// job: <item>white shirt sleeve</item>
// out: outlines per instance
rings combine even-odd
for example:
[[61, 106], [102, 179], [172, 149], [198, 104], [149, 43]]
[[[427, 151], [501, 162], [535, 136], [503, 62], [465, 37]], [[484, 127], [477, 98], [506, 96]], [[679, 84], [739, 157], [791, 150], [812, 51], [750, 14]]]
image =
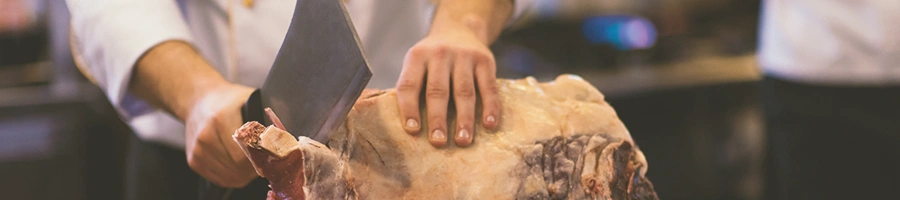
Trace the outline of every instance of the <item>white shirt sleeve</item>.
[[506, 26], [509, 26], [515, 23], [524, 13], [530, 9], [533, 5], [534, 0], [512, 0], [513, 2], [513, 10], [514, 8], [512, 15], [506, 24]]
[[71, 14], [71, 32], [72, 46], [75, 58], [80, 62], [82, 71], [89, 77], [102, 89], [118, 112], [126, 121], [143, 114], [149, 113], [154, 110], [151, 106], [129, 94], [127, 90], [133, 68], [137, 60], [152, 47], [162, 42], [172, 40], [192, 41], [190, 33], [178, 7], [174, 0], [66, 0]]

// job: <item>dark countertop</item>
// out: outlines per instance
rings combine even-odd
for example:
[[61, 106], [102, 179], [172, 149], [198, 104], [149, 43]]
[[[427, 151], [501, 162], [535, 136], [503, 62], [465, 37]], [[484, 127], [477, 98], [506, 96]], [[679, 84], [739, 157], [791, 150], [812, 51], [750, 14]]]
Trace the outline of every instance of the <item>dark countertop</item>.
[[643, 93], [659, 90], [712, 85], [754, 81], [759, 80], [761, 76], [757, 67], [755, 55], [744, 55], [746, 56], [723, 57], [704, 57], [668, 65], [623, 67], [619, 69], [609, 70], [584, 70], [576, 73], [592, 84], [607, 96], [619, 96]]

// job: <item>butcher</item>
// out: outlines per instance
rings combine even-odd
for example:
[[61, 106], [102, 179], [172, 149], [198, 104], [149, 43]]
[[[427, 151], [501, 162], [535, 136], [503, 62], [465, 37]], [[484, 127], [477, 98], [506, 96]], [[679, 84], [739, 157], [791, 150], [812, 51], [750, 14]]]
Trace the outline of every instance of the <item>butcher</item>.
[[[284, 38], [293, 13], [295, 1], [276, 0], [164, 1], [127, 0], [91, 1], [67, 0], [71, 18], [72, 51], [79, 69], [102, 89], [123, 120], [129, 124], [138, 137], [130, 143], [126, 191], [126, 199], [188, 199], [196, 197], [197, 178], [201, 177], [223, 187], [242, 188], [257, 177], [252, 165], [231, 138], [231, 134], [243, 124], [239, 110], [253, 90], [261, 86]], [[415, 134], [425, 127], [430, 143], [437, 148], [453, 145], [465, 147], [471, 144], [476, 134], [474, 125], [479, 122], [489, 129], [499, 125], [500, 104], [495, 83], [495, 61], [488, 47], [509, 24], [527, 8], [530, 0], [459, 0], [453, 1], [420, 0], [343, 0], [374, 73], [368, 88], [397, 88], [397, 100], [404, 130]], [[457, 124], [450, 128], [446, 121], [449, 103], [454, 103]], [[420, 96], [424, 98], [426, 113], [419, 113]], [[476, 113], [476, 95], [480, 96], [481, 111]]]
[[900, 28], [895, 24], [900, 18], [900, 1], [891, 0], [842, 1], [781, 0], [764, 0], [762, 5], [758, 54], [758, 62], [765, 78], [761, 82], [761, 94], [766, 120], [770, 167], [766, 199], [895, 199], [900, 188], [900, 152], [898, 148], [900, 128], [900, 109], [897, 105], [900, 100]]

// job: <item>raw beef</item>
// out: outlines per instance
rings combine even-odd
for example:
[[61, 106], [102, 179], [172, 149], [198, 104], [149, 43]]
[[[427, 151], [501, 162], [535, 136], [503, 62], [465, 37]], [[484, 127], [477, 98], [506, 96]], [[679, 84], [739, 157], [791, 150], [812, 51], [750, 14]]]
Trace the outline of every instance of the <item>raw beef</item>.
[[351, 110], [346, 123], [326, 146], [303, 136], [297, 139], [275, 126], [266, 127], [256, 122], [249, 122], [235, 133], [234, 138], [251, 160], [259, 175], [271, 181], [268, 199], [658, 199], [652, 185], [645, 175], [648, 168], [645, 158], [612, 108], [605, 102], [602, 94], [578, 76], [564, 75], [549, 83], [539, 83], [532, 78], [498, 81], [503, 108], [499, 129], [492, 131], [486, 130], [479, 125], [472, 146], [465, 148], [452, 147], [436, 148], [429, 144], [424, 132], [412, 137], [404, 131], [398, 110], [396, 93], [392, 90], [366, 92]]

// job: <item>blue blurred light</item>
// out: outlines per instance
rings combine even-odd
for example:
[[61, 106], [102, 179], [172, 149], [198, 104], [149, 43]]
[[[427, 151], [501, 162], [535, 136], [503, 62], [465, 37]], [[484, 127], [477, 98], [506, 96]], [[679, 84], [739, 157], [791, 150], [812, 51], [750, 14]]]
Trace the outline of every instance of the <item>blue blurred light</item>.
[[621, 50], [645, 49], [653, 46], [657, 37], [655, 28], [652, 23], [642, 17], [623, 15], [611, 15], [609, 16], [597, 16], [591, 17], [585, 20], [582, 29], [585, 38], [592, 43], [597, 44], [610, 44]]

